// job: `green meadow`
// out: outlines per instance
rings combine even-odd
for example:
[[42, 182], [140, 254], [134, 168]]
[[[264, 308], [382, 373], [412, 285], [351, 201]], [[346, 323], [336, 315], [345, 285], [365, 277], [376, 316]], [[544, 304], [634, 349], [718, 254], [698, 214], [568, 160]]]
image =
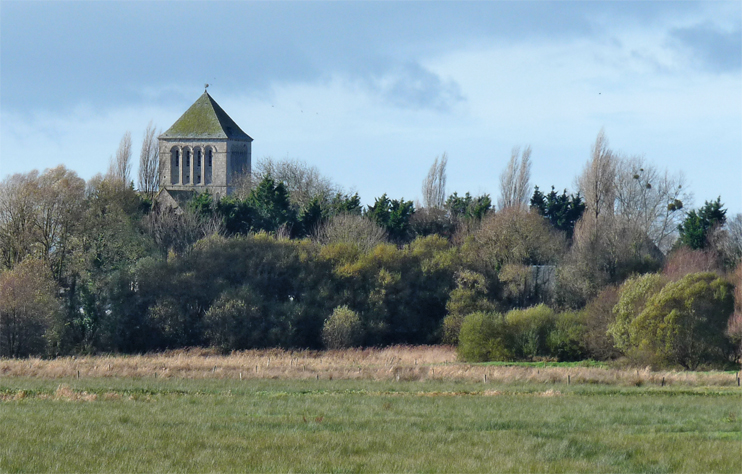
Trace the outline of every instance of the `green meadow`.
[[272, 380], [115, 378], [66, 379], [58, 380], [15, 377], [0, 380], [0, 472], [518, 472], [742, 472], [742, 390], [737, 387], [669, 387], [541, 384], [494, 384], [435, 381]]

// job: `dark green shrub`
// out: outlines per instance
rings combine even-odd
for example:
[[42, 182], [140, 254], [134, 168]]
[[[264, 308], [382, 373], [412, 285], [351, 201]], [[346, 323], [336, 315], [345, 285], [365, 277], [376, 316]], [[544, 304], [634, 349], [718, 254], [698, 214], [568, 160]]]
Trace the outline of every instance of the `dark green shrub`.
[[47, 266], [43, 261], [32, 258], [27, 258], [12, 270], [0, 271], [0, 357], [23, 357], [33, 354], [40, 355], [44, 353], [45, 345], [44, 334], [49, 329], [58, 313], [59, 303], [56, 298], [58, 291]]
[[466, 316], [463, 321], [459, 335], [458, 355], [463, 361], [480, 362], [494, 360], [503, 361], [512, 360], [513, 356], [509, 348], [509, 333], [507, 324], [502, 314], [493, 312], [476, 312]]
[[225, 352], [233, 350], [242, 350], [269, 346], [277, 341], [272, 341], [267, 337], [271, 329], [270, 324], [262, 317], [260, 309], [260, 298], [248, 287], [244, 287], [236, 291], [229, 291], [219, 297], [204, 315], [205, 334], [210, 346], [218, 348]]
[[457, 255], [446, 240], [437, 236], [419, 237], [409, 245], [401, 248], [390, 244], [380, 244], [366, 253], [361, 253], [346, 244], [336, 244], [325, 247], [320, 254], [321, 261], [333, 266], [333, 275], [329, 280], [332, 285], [324, 301], [332, 300], [331, 308], [346, 305], [361, 315], [365, 333], [362, 344], [370, 346], [396, 344], [431, 344], [440, 342], [440, 333], [448, 296], [453, 286]]
[[166, 349], [191, 346], [200, 344], [199, 335], [201, 329], [196, 309], [189, 305], [181, 305], [173, 298], [165, 297], [149, 308], [147, 317], [148, 321], [154, 332], [155, 347], [159, 349]]
[[557, 315], [555, 325], [547, 338], [547, 345], [551, 356], [556, 358], [560, 361], [573, 361], [585, 359], [587, 357], [586, 338], [586, 328], [584, 313], [570, 312], [567, 312]]
[[618, 287], [611, 285], [603, 289], [596, 297], [592, 299], [580, 313], [585, 324], [585, 330], [584, 339], [588, 357], [598, 360], [609, 360], [618, 358], [621, 354], [619, 350], [615, 347], [613, 337], [607, 332], [609, 327], [615, 320], [613, 309], [617, 303], [619, 298]]
[[457, 274], [456, 283], [457, 285], [455, 289], [451, 291], [449, 299], [446, 305], [447, 315], [444, 319], [443, 324], [443, 342], [447, 344], [454, 344], [458, 343], [460, 329], [466, 315], [479, 311], [487, 312], [495, 309], [494, 304], [487, 300], [487, 287], [484, 275], [479, 273], [467, 270], [463, 270]]

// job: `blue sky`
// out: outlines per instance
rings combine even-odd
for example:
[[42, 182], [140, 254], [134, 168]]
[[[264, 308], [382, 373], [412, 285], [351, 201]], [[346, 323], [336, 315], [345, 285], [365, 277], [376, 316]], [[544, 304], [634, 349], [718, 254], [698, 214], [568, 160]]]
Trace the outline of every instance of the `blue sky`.
[[684, 173], [699, 205], [720, 195], [732, 214], [742, 211], [742, 10], [739, 2], [338, 2], [20, 2], [1, 0], [0, 5], [0, 176], [64, 164], [85, 178], [104, 171], [125, 130], [132, 131], [136, 161], [143, 131], [151, 119], [164, 131], [199, 97], [208, 81], [210, 94], [254, 140], [252, 157], [296, 158], [306, 161], [349, 190], [358, 191], [366, 204], [386, 191], [393, 198], [419, 199], [421, 183], [435, 156], [448, 153], [448, 191], [498, 194], [498, 178], [514, 146], [532, 145], [533, 185], [572, 189], [598, 132], [603, 127], [613, 149], [628, 155], [640, 154], [661, 169]]

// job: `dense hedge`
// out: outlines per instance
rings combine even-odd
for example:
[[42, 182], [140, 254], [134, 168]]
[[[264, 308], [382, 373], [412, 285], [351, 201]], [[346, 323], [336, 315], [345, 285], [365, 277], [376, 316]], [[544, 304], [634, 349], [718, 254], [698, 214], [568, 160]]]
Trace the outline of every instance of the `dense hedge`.
[[[579, 196], [534, 194], [533, 208], [514, 206], [494, 211], [489, 196], [451, 195], [443, 206], [416, 211], [412, 202], [381, 197], [364, 210], [357, 195], [317, 192], [297, 199], [282, 181], [266, 176], [241, 195], [233, 195], [216, 202], [206, 192], [175, 210], [158, 206], [121, 182], [99, 176], [86, 182], [62, 167], [40, 173], [12, 176], [0, 184], [0, 356], [54, 355], [101, 352], [132, 353], [196, 346], [212, 346], [225, 352], [257, 348], [331, 348], [401, 344], [458, 344], [462, 360], [563, 360], [628, 358], [636, 363], [683, 367], [722, 366], [741, 359], [740, 268], [729, 274], [742, 252], [680, 248], [666, 258], [646, 236], [616, 220], [610, 232], [578, 220], [583, 208]], [[725, 215], [718, 200], [698, 215], [708, 245], [725, 240], [719, 226]], [[683, 228], [688, 236], [694, 228], [690, 220]]]

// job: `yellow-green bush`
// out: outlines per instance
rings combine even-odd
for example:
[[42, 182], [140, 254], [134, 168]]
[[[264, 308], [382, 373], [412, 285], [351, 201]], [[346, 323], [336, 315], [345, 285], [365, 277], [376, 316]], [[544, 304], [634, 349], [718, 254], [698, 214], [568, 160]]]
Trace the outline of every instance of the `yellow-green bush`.
[[512, 310], [505, 315], [505, 319], [512, 337], [512, 343], [511, 350], [518, 359], [532, 359], [536, 357], [550, 355], [547, 343], [547, 338], [554, 328], [556, 323], [556, 313], [544, 304], [524, 309]]
[[642, 313], [631, 323], [630, 338], [632, 348], [655, 353], [662, 361], [672, 364], [678, 364], [686, 368], [693, 369], [702, 364], [723, 364], [729, 361], [734, 348], [723, 332], [733, 311], [733, 285], [713, 272], [690, 274], [678, 281], [669, 283], [658, 293], [648, 300]]
[[539, 357], [549, 357], [561, 360], [578, 360], [584, 357], [586, 353], [584, 337], [585, 331], [584, 318], [578, 313], [566, 313], [558, 314], [544, 304], [528, 308], [510, 311], [504, 315], [494, 312], [477, 312], [467, 315], [463, 320], [459, 335], [459, 356], [466, 361], [480, 361], [532, 360]]
[[622, 284], [619, 290], [619, 299], [613, 310], [615, 318], [608, 328], [608, 333], [613, 337], [616, 348], [625, 353], [632, 348], [631, 334], [633, 323], [644, 309], [647, 301], [662, 289], [666, 281], [660, 274], [646, 274], [631, 277]]
[[465, 317], [459, 333], [459, 344], [458, 351], [460, 359], [471, 362], [484, 362], [490, 360], [512, 360], [513, 356], [508, 343], [509, 336], [507, 323], [502, 314], [493, 312], [487, 313], [479, 311]]
[[357, 345], [361, 342], [363, 335], [363, 329], [361, 320], [357, 313], [346, 306], [336, 307], [331, 316], [325, 322], [322, 331], [322, 339], [325, 346], [329, 349], [338, 349], [352, 347]]
[[513, 355], [510, 349], [508, 325], [502, 314], [494, 312], [476, 312], [466, 316], [463, 321], [459, 335], [458, 355], [463, 361], [480, 362], [494, 360], [504, 361], [513, 359]]
[[713, 272], [690, 273], [678, 281], [667, 283], [661, 275], [651, 274], [631, 278], [621, 286], [619, 300], [614, 308], [615, 320], [607, 332], [613, 336], [617, 348], [636, 361], [662, 365], [678, 365], [688, 368], [695, 368], [702, 364], [722, 366], [734, 357], [734, 349], [724, 330], [733, 311], [732, 284]]

